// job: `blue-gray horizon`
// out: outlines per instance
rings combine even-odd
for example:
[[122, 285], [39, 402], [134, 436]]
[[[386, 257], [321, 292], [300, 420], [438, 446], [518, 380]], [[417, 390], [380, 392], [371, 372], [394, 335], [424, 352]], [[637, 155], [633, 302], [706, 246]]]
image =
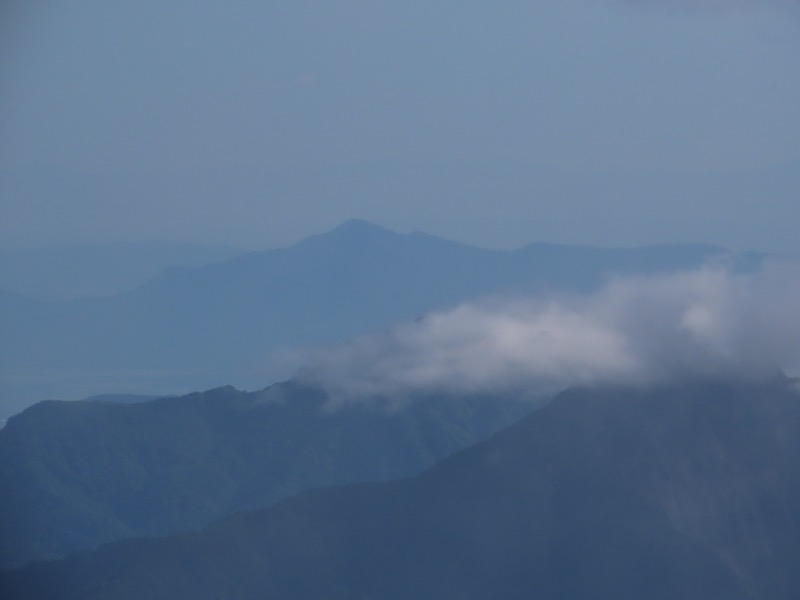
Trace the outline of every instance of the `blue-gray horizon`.
[[103, 3], [58, 1], [3, 4], [0, 62], [0, 239], [9, 246], [161, 239], [263, 248], [285, 245], [356, 216], [402, 231], [420, 230], [485, 247], [515, 247], [532, 240], [603, 245], [703, 242], [731, 247], [800, 254], [795, 228], [800, 219], [800, 43], [797, 2], [588, 0], [516, 2], [495, 8], [479, 2], [331, 3], [310, 0], [285, 6], [201, 1]]

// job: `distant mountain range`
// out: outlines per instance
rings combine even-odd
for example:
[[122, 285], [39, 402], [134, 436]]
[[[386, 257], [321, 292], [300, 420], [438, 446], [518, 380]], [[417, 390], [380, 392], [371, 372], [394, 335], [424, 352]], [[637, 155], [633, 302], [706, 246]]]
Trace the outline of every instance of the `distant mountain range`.
[[76, 298], [115, 294], [135, 288], [168, 267], [198, 267], [222, 261], [243, 253], [241, 249], [226, 246], [162, 242], [118, 242], [103, 244], [63, 246], [37, 249], [0, 248], [0, 288], [42, 300], [67, 300]]
[[457, 397], [426, 395], [400, 407], [388, 406], [379, 399], [327, 411], [329, 398], [322, 392], [290, 381], [250, 394], [228, 387], [186, 396], [141, 402], [143, 398], [103, 398], [81, 402], [42, 402], [9, 419], [0, 436], [0, 568], [36, 559], [53, 558], [122, 538], [164, 535], [197, 529], [240, 510], [262, 508], [311, 487], [353, 482], [386, 480], [417, 473], [446, 456], [492, 434], [533, 408], [518, 397]]
[[379, 329], [486, 294], [539, 292], [549, 290], [590, 291], [612, 275], [661, 273], [697, 267], [712, 261], [725, 261], [745, 270], [762, 259], [756, 254], [733, 254], [719, 247], [698, 245], [607, 248], [534, 244], [512, 251], [483, 250], [419, 233], [401, 235], [362, 221], [350, 221], [326, 234], [314, 236], [288, 248], [250, 253], [202, 267], [169, 269], [133, 290], [110, 296], [58, 302], [35, 301], [10, 292], [0, 293], [0, 366], [0, 395], [7, 415], [34, 401], [48, 397], [75, 398], [102, 393], [164, 394], [231, 383], [254, 389], [291, 375], [271, 355], [277, 350], [342, 340], [357, 334]]
[[265, 510], [233, 515], [196, 534], [119, 542], [57, 562], [35, 564], [0, 576], [0, 594], [18, 600], [233, 598], [352, 599], [440, 599], [665, 600], [793, 600], [800, 595], [800, 396], [789, 381], [754, 384], [697, 383], [654, 389], [576, 389], [565, 392], [554, 401], [489, 440], [457, 453], [419, 476], [391, 482], [353, 485], [310, 491]]

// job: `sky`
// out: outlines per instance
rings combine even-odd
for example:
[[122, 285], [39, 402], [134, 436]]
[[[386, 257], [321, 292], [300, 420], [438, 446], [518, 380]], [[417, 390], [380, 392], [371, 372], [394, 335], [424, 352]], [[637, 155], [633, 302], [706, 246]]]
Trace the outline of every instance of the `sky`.
[[329, 229], [349, 218], [363, 218], [402, 232], [418, 230], [488, 247], [511, 248], [535, 241], [608, 245], [696, 242], [800, 255], [800, 3], [790, 0], [582, 0], [393, 2], [295, 0], [291, 2], [155, 0], [120, 1], [12, 0], [0, 7], [0, 245], [21, 246], [148, 240], [224, 243], [249, 248], [274, 248]]

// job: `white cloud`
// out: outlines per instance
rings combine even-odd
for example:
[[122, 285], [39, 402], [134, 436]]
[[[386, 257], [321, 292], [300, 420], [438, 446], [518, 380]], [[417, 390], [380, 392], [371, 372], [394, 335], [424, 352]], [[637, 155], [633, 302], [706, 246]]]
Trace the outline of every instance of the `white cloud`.
[[488, 392], [533, 386], [539, 388], [608, 382], [647, 383], [690, 377], [753, 377], [773, 373], [777, 367], [791, 369], [800, 362], [800, 266], [786, 263], [770, 263], [757, 273], [742, 275], [715, 268], [658, 277], [614, 280], [593, 296], [575, 296], [492, 299], [464, 304], [452, 310], [432, 314], [379, 335], [361, 336], [344, 345], [305, 351], [300, 376], [320, 384], [341, 399], [356, 399], [376, 395], [401, 397], [415, 391]]

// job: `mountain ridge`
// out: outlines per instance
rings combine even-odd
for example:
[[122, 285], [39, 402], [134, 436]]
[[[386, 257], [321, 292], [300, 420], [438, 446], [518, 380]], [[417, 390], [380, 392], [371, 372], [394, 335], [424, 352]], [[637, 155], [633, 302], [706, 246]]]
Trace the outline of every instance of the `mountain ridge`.
[[418, 476], [396, 481], [315, 489], [265, 510], [235, 515], [195, 534], [164, 539], [122, 542], [55, 563], [34, 565], [3, 576], [2, 586], [24, 598], [236, 598], [287, 597], [299, 599], [370, 597], [380, 599], [462, 597], [471, 599], [544, 597], [556, 599], [685, 600], [697, 598], [791, 600], [800, 589], [800, 577], [794, 568], [800, 558], [800, 520], [795, 509], [800, 497], [800, 394], [785, 381], [748, 385], [719, 382], [636, 390], [623, 388], [574, 389], [488, 440], [453, 455]]
[[[341, 342], [355, 335], [378, 330], [485, 295], [537, 293], [546, 290], [585, 292], [597, 289], [612, 275], [650, 275], [700, 267], [716, 260], [745, 261], [747, 255], [731, 254], [713, 247], [613, 249], [550, 246], [525, 248], [514, 251], [487, 250], [422, 234], [398, 234], [362, 221], [351, 221], [326, 234], [315, 236], [287, 248], [249, 253], [205, 267], [170, 269], [134, 290], [112, 296], [57, 303], [27, 303], [21, 298], [5, 298], [0, 320], [5, 342], [0, 348], [0, 382], [7, 390], [3, 398], [19, 398], [17, 405], [47, 397], [83, 397], [103, 392], [169, 394], [228, 383], [253, 389], [292, 376], [273, 355], [302, 346]], [[95, 373], [91, 380], [109, 381], [103, 390], [87, 385], [80, 373]], [[27, 381], [45, 382], [45, 389], [33, 386]]]
[[245, 251], [231, 246], [160, 241], [141, 241], [70, 245], [28, 249], [0, 248], [0, 285], [27, 297], [53, 301], [63, 301], [78, 298], [113, 295], [135, 288], [166, 267], [180, 265], [185, 267], [198, 266], [226, 260]]
[[0, 565], [7, 566], [93, 547], [115, 539], [168, 534], [198, 529], [232, 512], [266, 506], [309, 487], [335, 483], [389, 479], [418, 472], [442, 457], [498, 430], [531, 409], [531, 405], [511, 395], [489, 401], [480, 396], [468, 398], [431, 395], [390, 411], [377, 398], [328, 411], [329, 397], [320, 390], [291, 381], [250, 393], [227, 386], [205, 392], [139, 402], [43, 401], [10, 418], [0, 433], [0, 556]]

